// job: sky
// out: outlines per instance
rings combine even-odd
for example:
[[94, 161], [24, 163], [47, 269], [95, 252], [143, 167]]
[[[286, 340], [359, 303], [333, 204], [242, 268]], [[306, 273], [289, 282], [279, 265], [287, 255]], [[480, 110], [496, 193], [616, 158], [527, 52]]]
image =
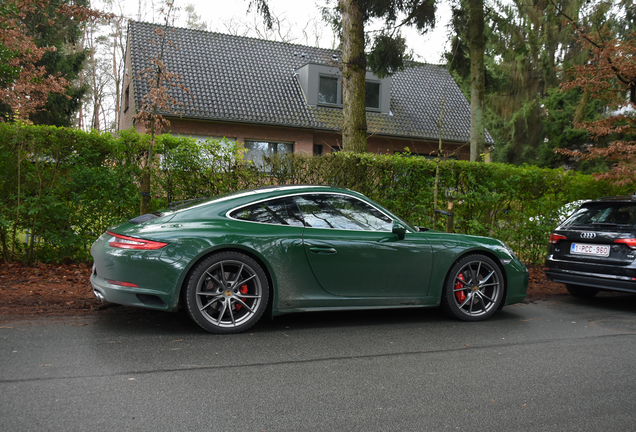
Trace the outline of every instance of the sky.
[[[262, 21], [255, 10], [248, 14], [247, 9], [250, 0], [175, 0], [175, 6], [179, 9], [175, 26], [186, 27], [186, 6], [192, 4], [196, 13], [207, 25], [207, 30], [223, 33], [230, 33], [263, 38]], [[333, 48], [336, 42], [329, 26], [321, 21], [319, 7], [325, 4], [326, 0], [269, 0], [270, 12], [281, 20], [281, 31], [291, 42], [313, 46], [317, 45], [324, 48]], [[443, 63], [441, 55], [450, 45], [446, 27], [450, 16], [450, 8], [447, 1], [439, 1], [436, 30], [423, 35], [412, 29], [406, 29], [403, 34], [407, 41], [407, 48], [413, 51], [415, 60], [434, 64]], [[126, 16], [148, 22], [159, 22], [160, 17], [157, 11], [160, 0], [112, 0], [114, 12], [123, 11]], [[104, 4], [102, 0], [93, 2], [93, 6], [99, 9]], [[366, 28], [372, 30], [380, 27], [377, 23]], [[262, 27], [260, 34], [253, 30], [258, 26]]]

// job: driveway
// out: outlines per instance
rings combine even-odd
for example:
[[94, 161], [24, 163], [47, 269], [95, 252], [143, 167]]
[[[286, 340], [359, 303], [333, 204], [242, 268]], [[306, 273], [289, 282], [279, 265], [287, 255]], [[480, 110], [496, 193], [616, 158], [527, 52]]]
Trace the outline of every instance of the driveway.
[[12, 321], [0, 327], [0, 429], [8, 431], [60, 430], [75, 431], [125, 430], [294, 431], [441, 431], [446, 430], [505, 431], [631, 431], [634, 427], [636, 332], [636, 295], [602, 294], [591, 303], [560, 295], [532, 303], [509, 306], [486, 322], [466, 323], [452, 320], [436, 309], [297, 314], [259, 323], [248, 333], [226, 336], [205, 334], [185, 316], [133, 309], [87, 317]]

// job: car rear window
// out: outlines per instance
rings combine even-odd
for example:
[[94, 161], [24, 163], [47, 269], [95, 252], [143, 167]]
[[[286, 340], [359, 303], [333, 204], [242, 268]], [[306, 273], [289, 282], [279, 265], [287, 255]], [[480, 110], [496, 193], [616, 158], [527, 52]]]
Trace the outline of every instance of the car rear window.
[[304, 222], [297, 205], [293, 198], [281, 198], [257, 203], [232, 211], [229, 216], [235, 219], [254, 222], [279, 225], [304, 226]]
[[564, 228], [573, 227], [609, 227], [636, 228], [636, 203], [626, 203], [622, 202], [610, 203], [601, 203], [592, 202], [583, 205], [570, 216], [562, 225]]

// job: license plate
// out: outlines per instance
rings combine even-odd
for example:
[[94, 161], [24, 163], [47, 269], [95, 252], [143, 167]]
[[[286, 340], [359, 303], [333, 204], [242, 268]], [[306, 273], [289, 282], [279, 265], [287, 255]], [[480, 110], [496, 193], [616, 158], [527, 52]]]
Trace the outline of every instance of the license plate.
[[605, 257], [609, 256], [610, 252], [610, 246], [606, 245], [599, 245], [576, 243], [572, 243], [571, 248], [571, 254], [579, 254]]

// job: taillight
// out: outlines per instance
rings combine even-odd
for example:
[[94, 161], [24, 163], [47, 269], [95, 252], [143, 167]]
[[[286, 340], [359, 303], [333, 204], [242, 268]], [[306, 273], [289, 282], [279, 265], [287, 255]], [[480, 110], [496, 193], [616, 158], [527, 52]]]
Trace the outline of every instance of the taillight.
[[551, 233], [550, 236], [549, 243], [552, 244], [557, 244], [559, 241], [566, 240], [568, 239], [565, 236], [557, 234]]
[[107, 282], [111, 284], [120, 286], [129, 287], [138, 288], [138, 285], [135, 284], [130, 282], [117, 281], [115, 280], [107, 279]]
[[621, 239], [617, 239], [613, 242], [616, 243], [621, 243], [625, 244], [631, 248], [634, 249], [636, 249], [636, 239], [634, 238], [623, 238]]
[[128, 249], [145, 250], [154, 250], [159, 249], [167, 245], [167, 243], [153, 241], [147, 240], [131, 237], [125, 236], [108, 231], [107, 232], [108, 235], [112, 235], [114, 237], [109, 242], [109, 246], [116, 248]]

